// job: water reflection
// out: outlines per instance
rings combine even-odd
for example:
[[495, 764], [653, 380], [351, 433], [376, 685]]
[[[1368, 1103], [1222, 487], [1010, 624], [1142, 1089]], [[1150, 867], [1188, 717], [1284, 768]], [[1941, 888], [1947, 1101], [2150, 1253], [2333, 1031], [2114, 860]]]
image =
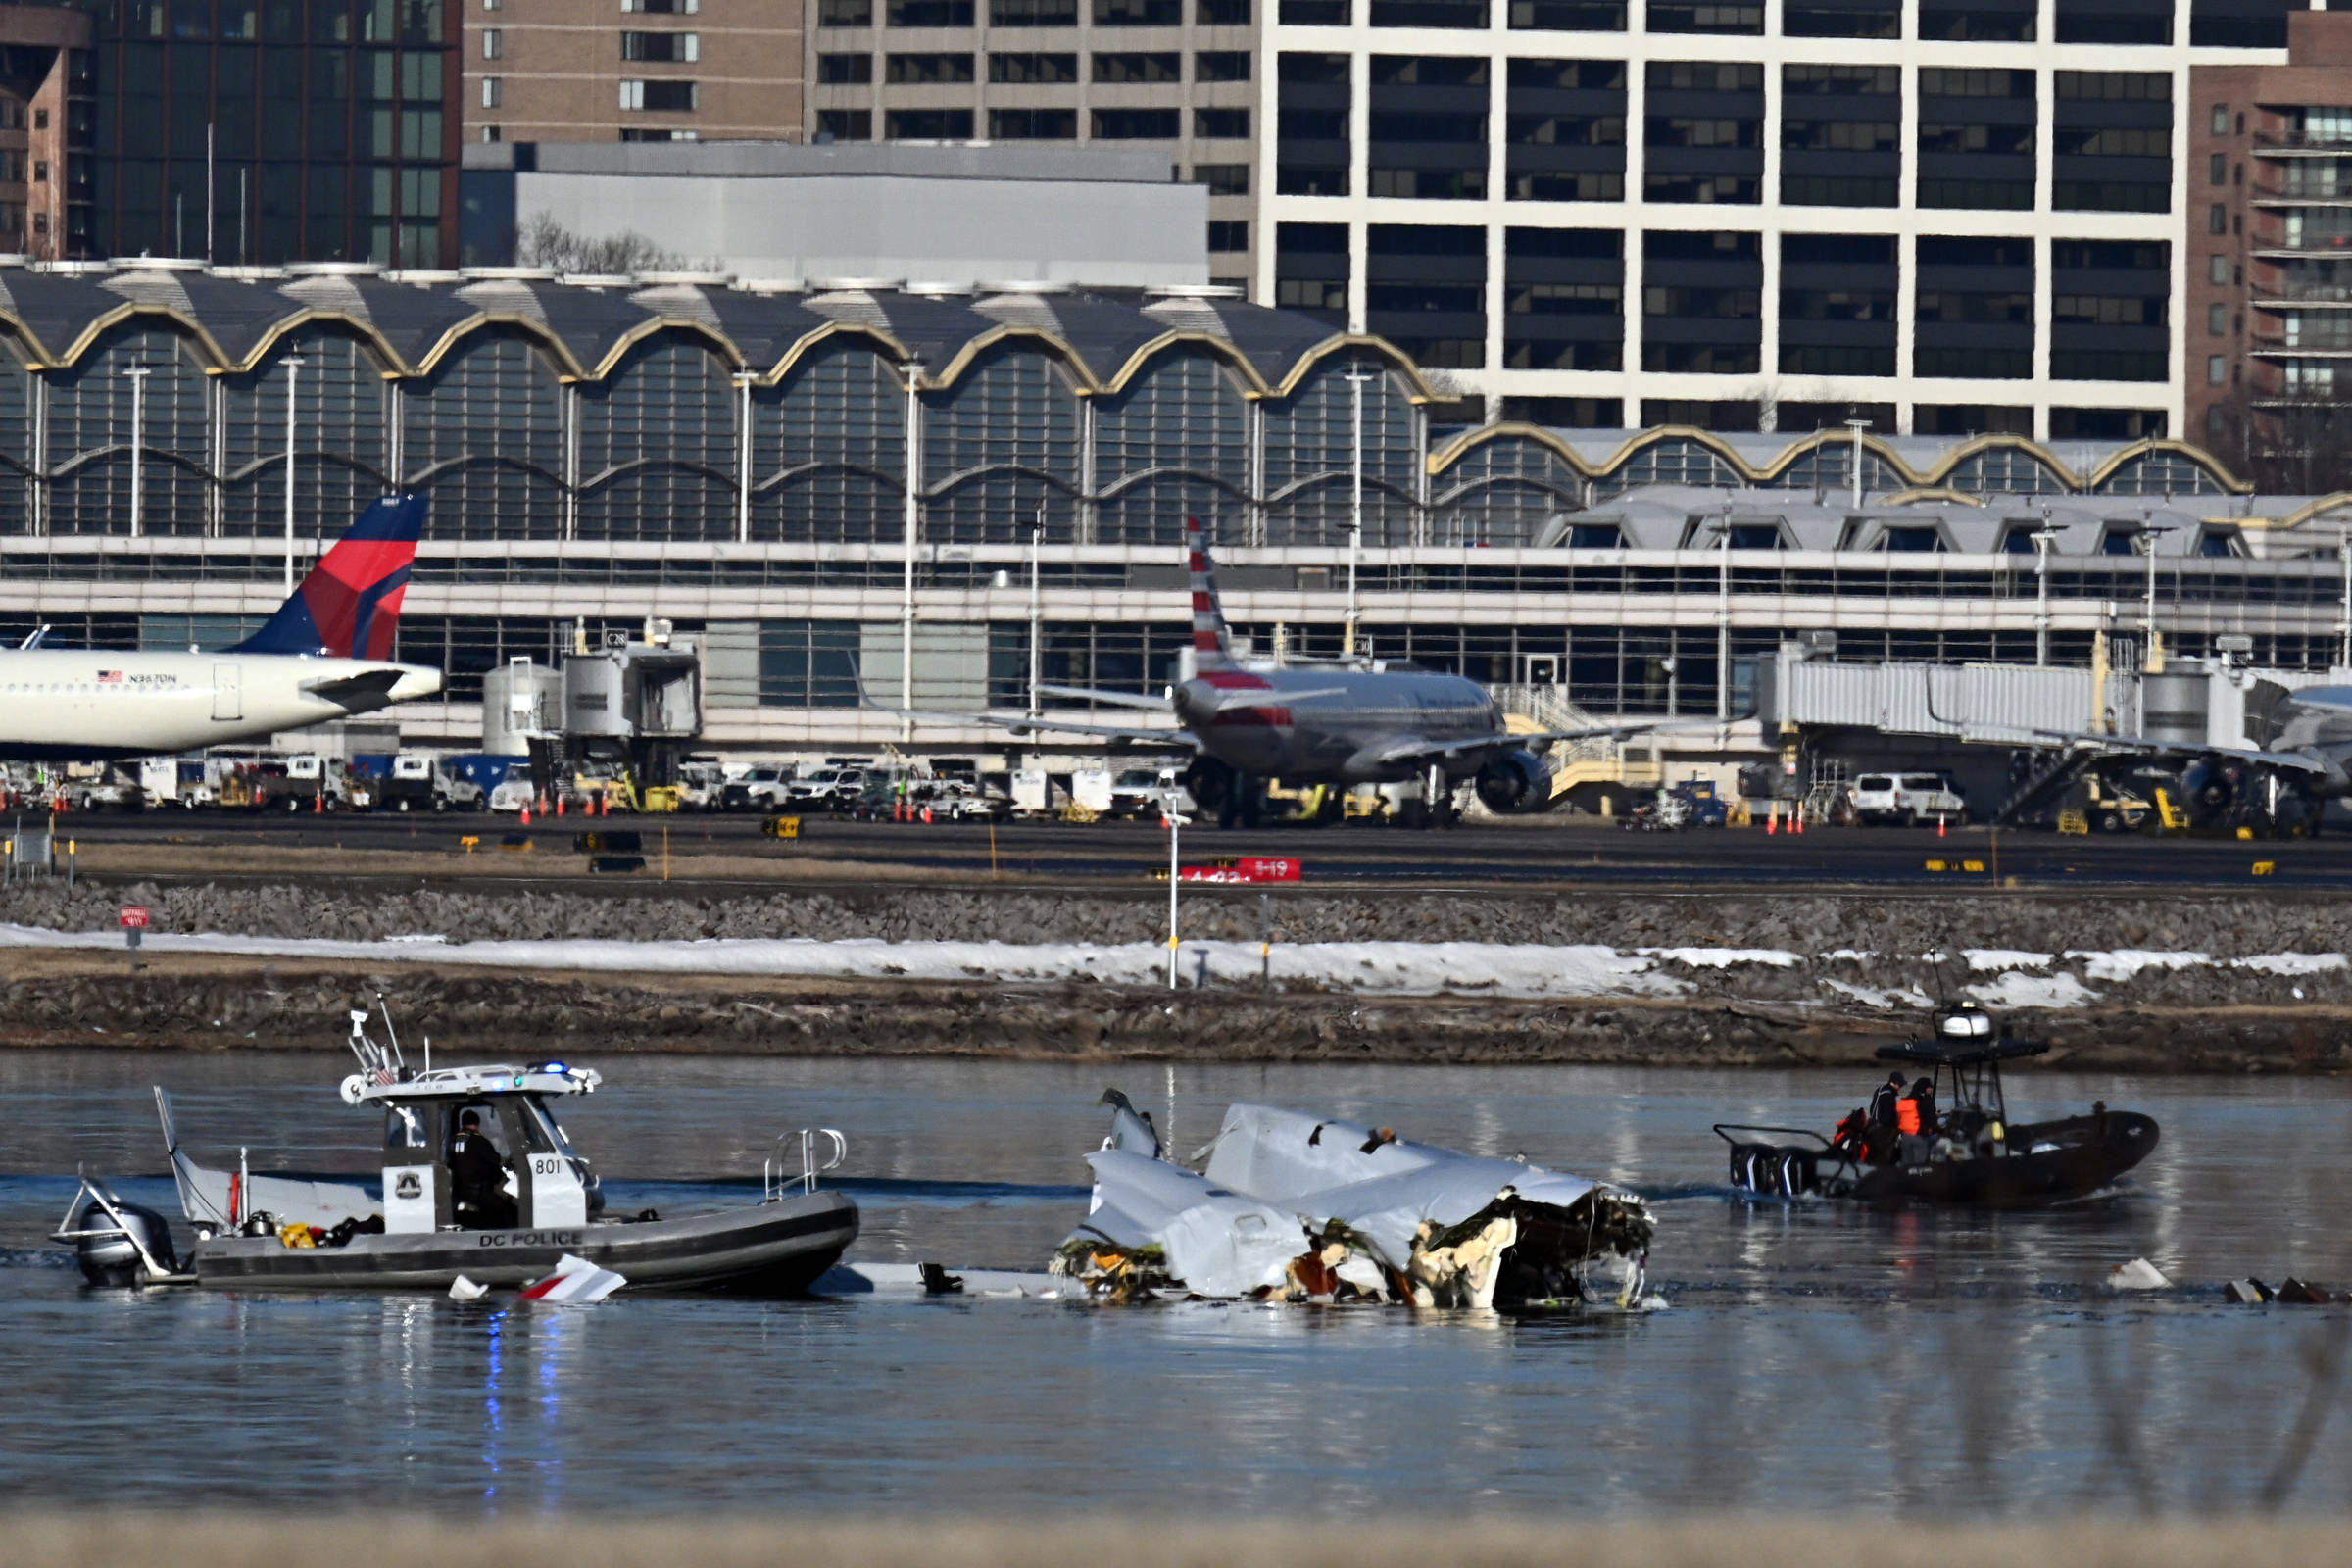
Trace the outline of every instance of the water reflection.
[[[1081, 1497], [1149, 1499], [1163, 1511], [1445, 1509], [1494, 1497], [1514, 1506], [1787, 1508], [1811, 1502], [1920, 1513], [2242, 1508], [2278, 1481], [2319, 1371], [2337, 1312], [2222, 1307], [2217, 1282], [2246, 1271], [2352, 1284], [2340, 1200], [2352, 1160], [2335, 1132], [2352, 1092], [2342, 1085], [2034, 1077], [2018, 1090], [2036, 1108], [2105, 1099], [2157, 1114], [2165, 1142], [2127, 1190], [2045, 1214], [1886, 1214], [1731, 1195], [1709, 1122], [1736, 1117], [1829, 1126], [1867, 1086], [1848, 1073], [1160, 1067], [622, 1059], [569, 1120], [627, 1208], [741, 1200], [776, 1129], [817, 1123], [849, 1129], [869, 1255], [1033, 1267], [1082, 1208], [1080, 1152], [1102, 1136], [1094, 1097], [1121, 1077], [1189, 1152], [1235, 1096], [1328, 1108], [1425, 1138], [1613, 1175], [1663, 1196], [1653, 1275], [1675, 1304], [1658, 1315], [1488, 1317], [1200, 1304], [1122, 1312], [1020, 1300], [760, 1302], [629, 1297], [594, 1309], [540, 1309], [417, 1298], [83, 1292], [71, 1272], [0, 1264], [0, 1343], [11, 1349], [10, 1396], [0, 1403], [0, 1500], [56, 1500], [95, 1467], [127, 1467], [159, 1503], [247, 1495], [257, 1475], [306, 1496], [529, 1513], [550, 1507], [825, 1506], [1028, 1511]], [[0, 1250], [41, 1247], [82, 1159], [114, 1173], [161, 1169], [146, 1083], [170, 1082], [192, 1148], [254, 1147], [257, 1168], [362, 1169], [371, 1131], [333, 1100], [327, 1057], [64, 1054], [0, 1057]], [[2318, 1443], [2291, 1499], [2328, 1504], [2352, 1487], [2352, 1445]], [[2111, 1297], [2098, 1284], [2113, 1263], [2141, 1253], [2185, 1285], [2156, 1298]], [[171, 1208], [168, 1182], [126, 1177], [125, 1197]]]

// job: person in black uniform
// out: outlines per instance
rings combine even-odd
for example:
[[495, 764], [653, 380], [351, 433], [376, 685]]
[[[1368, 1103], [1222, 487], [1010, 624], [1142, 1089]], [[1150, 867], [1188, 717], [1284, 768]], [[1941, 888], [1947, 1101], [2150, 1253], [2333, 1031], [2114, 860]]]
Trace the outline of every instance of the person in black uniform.
[[1899, 1102], [1903, 1094], [1903, 1074], [1895, 1070], [1875, 1092], [1869, 1105], [1868, 1124], [1864, 1137], [1864, 1160], [1879, 1161], [1890, 1157], [1896, 1146]]
[[460, 1227], [469, 1229], [510, 1229], [516, 1223], [515, 1202], [502, 1190], [507, 1170], [495, 1147], [481, 1131], [481, 1112], [469, 1106], [460, 1114], [458, 1133], [451, 1146], [449, 1163], [452, 1176], [453, 1212]]

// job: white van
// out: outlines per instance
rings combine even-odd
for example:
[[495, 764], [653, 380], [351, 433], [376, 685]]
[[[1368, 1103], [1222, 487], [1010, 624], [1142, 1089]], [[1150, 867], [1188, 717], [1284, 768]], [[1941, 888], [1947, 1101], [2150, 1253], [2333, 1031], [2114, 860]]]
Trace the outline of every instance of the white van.
[[1965, 800], [1945, 773], [1936, 772], [1862, 773], [1849, 787], [1854, 821], [1861, 824], [1887, 823], [1904, 826], [1939, 819], [1951, 825], [1965, 825], [1968, 817]]

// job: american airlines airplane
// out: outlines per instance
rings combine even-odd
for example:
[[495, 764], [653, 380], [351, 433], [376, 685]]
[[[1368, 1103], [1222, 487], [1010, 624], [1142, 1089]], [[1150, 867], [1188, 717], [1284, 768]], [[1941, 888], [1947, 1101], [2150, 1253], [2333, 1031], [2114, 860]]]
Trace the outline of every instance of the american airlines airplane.
[[1046, 694], [1172, 712], [1179, 729], [1089, 725], [991, 714], [991, 721], [1016, 733], [1063, 732], [1188, 748], [1196, 754], [1184, 782], [1203, 809], [1216, 809], [1222, 825], [1256, 821], [1269, 777], [1291, 785], [1424, 781], [1437, 799], [1447, 781], [1473, 777], [1481, 801], [1496, 811], [1541, 809], [1549, 805], [1553, 763], [1545, 755], [1550, 742], [1637, 732], [1645, 725], [1513, 734], [1486, 689], [1471, 680], [1399, 662], [1250, 667], [1236, 660], [1199, 518], [1186, 518], [1192, 595], [1194, 675], [1159, 697], [1056, 686], [1040, 687]]
[[27, 647], [0, 650], [0, 760], [105, 760], [171, 754], [260, 738], [427, 697], [442, 689], [441, 671], [390, 660], [399, 611], [428, 504], [423, 494], [386, 497], [372, 504], [255, 635], [220, 652], [160, 653]]

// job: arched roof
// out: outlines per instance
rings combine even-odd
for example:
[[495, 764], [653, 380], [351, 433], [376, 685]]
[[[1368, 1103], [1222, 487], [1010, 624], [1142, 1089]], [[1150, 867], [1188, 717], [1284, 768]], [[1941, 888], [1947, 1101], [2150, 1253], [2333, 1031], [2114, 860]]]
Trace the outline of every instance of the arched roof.
[[[1429, 455], [1430, 472], [1440, 475], [1481, 446], [1498, 440], [1530, 441], [1544, 446], [1586, 477], [1605, 480], [1648, 450], [1665, 443], [1691, 443], [1705, 449], [1744, 480], [1761, 486], [1816, 448], [1851, 443], [1851, 434], [1810, 431], [1783, 442], [1771, 435], [1730, 437], [1689, 426], [1663, 426], [1647, 430], [1609, 432], [1564, 431], [1506, 421], [1468, 431]], [[2176, 440], [2140, 440], [2105, 448], [2077, 448], [2073, 466], [2045, 446], [2025, 436], [1988, 433], [1967, 438], [1898, 437], [1890, 439], [1865, 433], [1861, 443], [1912, 489], [1936, 489], [1962, 465], [1989, 453], [2014, 453], [2039, 464], [2072, 493], [2089, 493], [2131, 460], [2154, 451], [2173, 453], [2201, 468], [2229, 493], [2250, 494], [2253, 487], [2235, 477], [2210, 453]]]
[[1355, 353], [1388, 361], [1418, 402], [1435, 396], [1409, 358], [1381, 338], [1341, 333], [1304, 315], [1189, 293], [1085, 292], [1014, 285], [965, 295], [849, 285], [821, 292], [757, 291], [665, 278], [565, 281], [519, 269], [405, 276], [362, 268], [299, 270], [285, 278], [127, 262], [111, 270], [0, 268], [0, 324], [34, 369], [67, 368], [97, 348], [110, 327], [148, 317], [187, 334], [212, 371], [229, 373], [255, 370], [290, 335], [321, 322], [342, 325], [368, 340], [393, 377], [426, 375], [476, 332], [516, 330], [537, 341], [565, 379], [596, 381], [611, 375], [638, 343], [669, 331], [699, 336], [731, 368], [772, 385], [816, 345], [846, 335], [861, 337], [898, 365], [913, 365], [927, 389], [950, 388], [993, 343], [1025, 341], [1063, 362], [1081, 395], [1118, 391], [1165, 353], [1205, 352], [1229, 366], [1251, 397], [1286, 397], [1325, 358]]

